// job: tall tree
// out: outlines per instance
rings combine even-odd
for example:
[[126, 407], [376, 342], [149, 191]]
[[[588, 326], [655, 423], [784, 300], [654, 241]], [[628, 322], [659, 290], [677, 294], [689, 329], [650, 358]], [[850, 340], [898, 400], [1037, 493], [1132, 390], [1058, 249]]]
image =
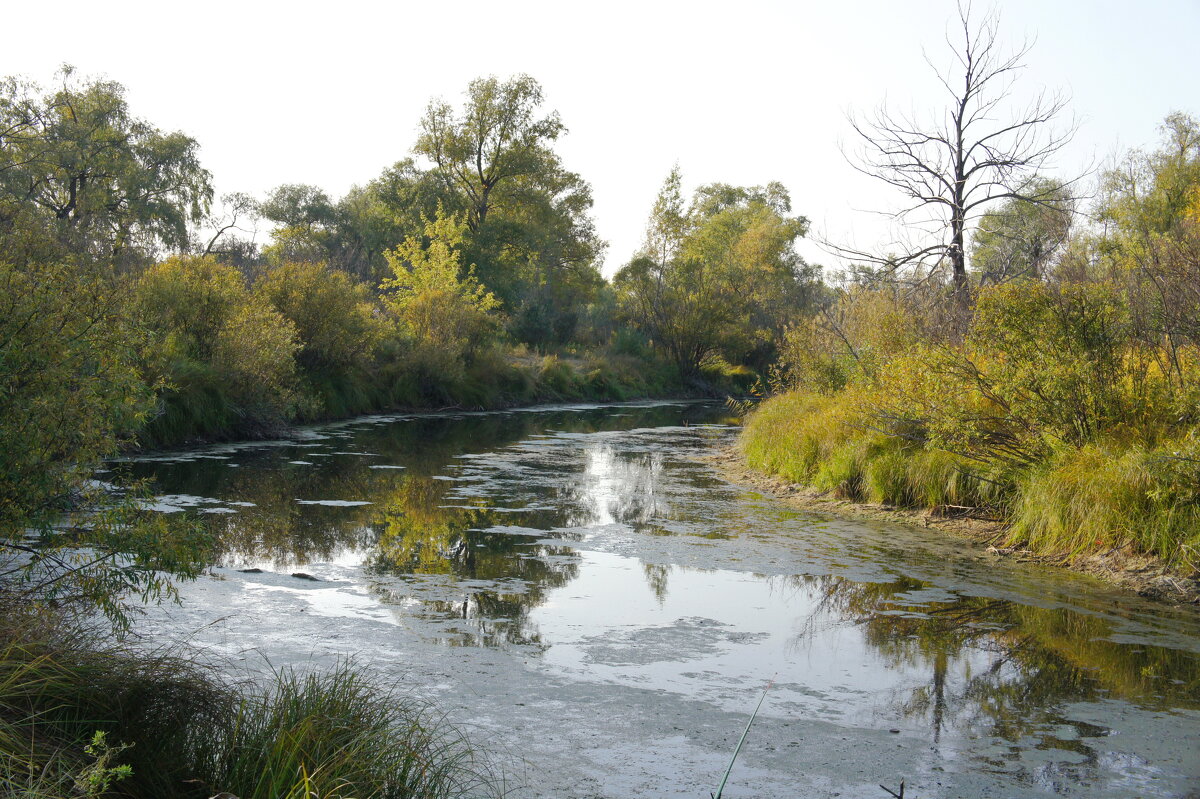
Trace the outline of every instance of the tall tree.
[[179, 132], [165, 133], [130, 113], [121, 84], [95, 79], [76, 82], [73, 69], [65, 66], [58, 75], [59, 87], [45, 96], [32, 84], [8, 77], [0, 86], [0, 192], [24, 206], [32, 207], [55, 221], [60, 231], [108, 255], [119, 255], [136, 244], [150, 250], [160, 245], [179, 250], [188, 246], [188, 224], [200, 221], [212, 197], [209, 173], [199, 165], [197, 141]]
[[1018, 199], [1009, 199], [983, 214], [973, 235], [970, 252], [972, 272], [976, 274], [980, 285], [997, 284], [1020, 278], [1041, 279], [1054, 259], [1070, 240], [1073, 199], [1060, 183], [1043, 178], [1036, 178], [1034, 183], [1024, 188], [1027, 193], [1047, 197], [1046, 203], [1033, 203]]
[[955, 42], [948, 37], [953, 57], [952, 68], [935, 71], [946, 95], [946, 105], [924, 120], [880, 106], [869, 120], [850, 119], [861, 144], [855, 168], [898, 189], [909, 203], [894, 215], [897, 221], [932, 237], [932, 242], [904, 248], [897, 254], [878, 256], [846, 248], [834, 247], [840, 254], [873, 262], [890, 271], [932, 262], [947, 265], [957, 298], [965, 306], [970, 296], [966, 245], [968, 226], [997, 201], [1014, 200], [1063, 211], [1063, 195], [1069, 197], [1070, 181], [1058, 187], [1030, 181], [1072, 138], [1074, 128], [1058, 129], [1055, 124], [1068, 104], [1063, 95], [1038, 94], [1027, 105], [1012, 108], [1013, 86], [1032, 45], [1026, 44], [1011, 53], [1002, 52], [998, 39], [998, 15], [992, 12], [976, 24], [971, 18], [971, 7], [959, 3]]
[[529, 75], [519, 75], [503, 83], [493, 76], [472, 81], [466, 93], [467, 99], [460, 115], [449, 104], [439, 99], [431, 102], [421, 123], [421, 132], [414, 150], [434, 162], [441, 177], [465, 196], [468, 201], [466, 222], [470, 231], [478, 233], [498, 199], [496, 195], [510, 184], [522, 178], [531, 178], [559, 166], [550, 146], [566, 129], [555, 111], [539, 118], [538, 111], [544, 99], [540, 85]]
[[430, 102], [414, 151], [432, 161], [432, 171], [454, 196], [444, 207], [464, 213], [467, 230], [463, 248], [469, 261], [477, 265], [479, 279], [503, 301], [511, 316], [514, 333], [531, 344], [568, 339], [576, 323], [570, 309], [584, 305], [603, 283], [596, 265], [604, 245], [597, 237], [589, 214], [592, 203], [590, 187], [580, 176], [564, 168], [552, 146], [566, 130], [557, 113], [541, 113], [543, 94], [540, 85], [529, 76], [519, 75], [503, 82], [494, 77], [477, 79], [469, 85], [461, 112], [442, 101]]
[[676, 165], [667, 178], [655, 202], [642, 251], [616, 275], [615, 282], [626, 317], [646, 333], [689, 380], [696, 377], [705, 358], [719, 354], [732, 361], [762, 361], [780, 335], [784, 320], [802, 304], [813, 273], [793, 249], [793, 243], [807, 230], [807, 219], [789, 216], [791, 203], [781, 184], [748, 188], [714, 183], [697, 189], [690, 208], [683, 208], [680, 171]]

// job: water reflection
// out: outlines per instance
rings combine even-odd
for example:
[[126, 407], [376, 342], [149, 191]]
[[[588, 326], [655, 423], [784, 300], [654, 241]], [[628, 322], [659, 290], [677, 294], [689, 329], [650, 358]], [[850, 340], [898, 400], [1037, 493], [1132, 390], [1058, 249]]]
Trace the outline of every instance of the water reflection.
[[325, 595], [339, 597], [338, 579], [427, 645], [519, 651], [568, 675], [687, 693], [744, 710], [743, 686], [755, 684], [769, 660], [786, 677], [776, 692], [795, 717], [868, 728], [879, 717], [928, 741], [925, 766], [935, 771], [967, 751], [973, 768], [1015, 776], [1024, 783], [1062, 791], [1091, 775], [1135, 770], [1113, 758], [1137, 758], [1114, 718], [1134, 707], [1141, 725], [1158, 714], [1171, 722], [1200, 710], [1200, 660], [1194, 623], [1175, 648], [1147, 642], [1171, 640], [1173, 615], [1143, 607], [1126, 619], [1120, 604], [1097, 598], [1074, 602], [1085, 590], [1058, 591], [1068, 581], [997, 571], [968, 558], [946, 559], [938, 544], [904, 538], [898, 530], [820, 521], [727, 485], [692, 457], [729, 431], [703, 428], [721, 409], [671, 406], [365, 420], [314, 429], [301, 440], [209, 449], [123, 465], [137, 477], [151, 476], [184, 512], [203, 514], [221, 542], [221, 565], [279, 572], [310, 571], [325, 579]]
[[572, 549], [539, 543], [539, 535], [513, 532], [509, 520], [477, 500], [475, 507], [450, 504], [451, 482], [407, 474], [388, 495], [379, 518], [377, 539], [368, 559], [369, 573], [403, 575], [452, 575], [459, 596], [428, 601], [429, 610], [444, 616], [460, 618], [466, 623], [448, 643], [477, 645], [540, 644], [540, 637], [528, 621], [529, 609], [541, 603], [549, 590], [566, 584], [579, 572]]
[[620, 524], [638, 527], [669, 516], [670, 508], [657, 489], [663, 467], [662, 452], [638, 453], [619, 452], [610, 441], [599, 441], [584, 449], [584, 467], [578, 478], [566, 483], [560, 493], [559, 504], [567, 510], [565, 522], [568, 526], [586, 526]]
[[[1078, 755], [1068, 769], [1073, 776], [1097, 767], [1106, 749], [1092, 744], [1111, 733], [1107, 727], [1070, 716], [1073, 703], [1123, 700], [1154, 711], [1200, 709], [1200, 660], [1194, 653], [1152, 645], [1124, 646], [1113, 643], [1114, 628], [1110, 620], [1061, 608], [1041, 608], [989, 597], [948, 595], [929, 583], [903, 577], [887, 583], [858, 583], [834, 577], [805, 577], [796, 580], [817, 590], [821, 601], [802, 636], [821, 634], [821, 620], [858, 626], [866, 643], [893, 669], [908, 669], [926, 675], [898, 692], [893, 704], [908, 718], [926, 724], [935, 748], [949, 727], [971, 738], [988, 737], [1012, 743], [1013, 747], [996, 752], [988, 761], [996, 768], [1008, 768], [1008, 758], [1020, 749], [1060, 750]], [[1046, 771], [1038, 779], [1053, 777]]]
[[[377, 578], [370, 589], [379, 601], [411, 610], [416, 600], [423, 615], [455, 621], [442, 640], [449, 645], [542, 645], [528, 614], [552, 590], [571, 581], [578, 574], [578, 558], [572, 548], [544, 540], [578, 541], [584, 529], [607, 525], [649, 525], [667, 513], [657, 486], [663, 467], [662, 453], [623, 453], [602, 435], [634, 426], [653, 427], [719, 418], [724, 411], [706, 406], [654, 405], [444, 416], [370, 417], [308, 430], [301, 440], [222, 446], [125, 462], [120, 466], [136, 477], [153, 476], [162, 491], [178, 497], [179, 506], [203, 513], [218, 542], [217, 563], [236, 569], [256, 568], [287, 574], [320, 562], [360, 567]], [[665, 597], [667, 568], [647, 566], [647, 577]], [[563, 439], [588, 442], [579, 449], [559, 446]]]

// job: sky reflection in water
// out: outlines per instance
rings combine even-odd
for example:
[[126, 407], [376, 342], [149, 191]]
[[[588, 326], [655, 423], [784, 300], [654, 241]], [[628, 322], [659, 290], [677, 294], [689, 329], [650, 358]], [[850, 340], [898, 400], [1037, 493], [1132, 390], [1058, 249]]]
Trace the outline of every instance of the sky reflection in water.
[[[923, 734], [942, 760], [966, 755], [978, 770], [1010, 773], [1056, 792], [1085, 780], [1127, 781], [1141, 791], [1165, 775], [1164, 789], [1196, 777], [1197, 764], [1184, 765], [1200, 745], [1200, 628], [1194, 618], [1071, 578], [984, 560], [949, 542], [900, 528], [815, 519], [729, 486], [694, 457], [734, 434], [717, 406], [649, 404], [434, 417], [376, 417], [310, 430], [297, 440], [220, 447], [123, 463], [134, 476], [154, 476], [162, 492], [158, 509], [201, 514], [218, 534], [223, 570], [262, 569], [256, 597], [303, 596], [315, 614], [373, 619], [415, 631], [431, 645], [509, 649], [566, 678], [675, 693], [734, 712], [746, 710], [746, 689], [776, 680], [767, 714], [864, 727], [883, 715], [905, 732]], [[1162, 771], [1143, 741], [1107, 741], [1118, 724], [1148, 724], [1158, 718], [1176, 738]], [[296, 572], [312, 573], [322, 582], [298, 584]]]

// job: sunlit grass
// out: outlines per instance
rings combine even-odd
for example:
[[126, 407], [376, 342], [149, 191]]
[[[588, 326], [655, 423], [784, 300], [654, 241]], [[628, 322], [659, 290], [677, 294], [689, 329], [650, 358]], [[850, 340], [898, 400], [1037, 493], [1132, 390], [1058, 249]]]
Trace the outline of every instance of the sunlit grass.
[[794, 391], [774, 397], [761, 404], [748, 418], [740, 445], [750, 466], [840, 498], [914, 508], [956, 507], [985, 509], [1010, 521], [1009, 545], [1022, 545], [1038, 553], [1068, 558], [1122, 547], [1159, 556], [1172, 565], [1189, 572], [1200, 568], [1200, 457], [1193, 442], [1169, 442], [1153, 447], [1107, 439], [1078, 448], [1063, 447], [1044, 461], [1024, 469], [1000, 462], [980, 462], [875, 431], [856, 410], [858, 399], [849, 391], [828, 395]]

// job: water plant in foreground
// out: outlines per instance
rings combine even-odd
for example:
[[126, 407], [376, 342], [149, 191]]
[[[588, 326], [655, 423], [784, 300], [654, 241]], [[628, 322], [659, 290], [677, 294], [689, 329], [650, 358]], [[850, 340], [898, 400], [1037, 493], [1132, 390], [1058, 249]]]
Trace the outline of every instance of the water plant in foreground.
[[250, 682], [231, 685], [221, 672], [180, 651], [148, 651], [61, 619], [32, 618], [8, 613], [0, 625], [0, 794], [36, 798], [66, 796], [207, 797], [224, 792], [246, 799], [275, 799], [288, 796], [377, 798], [494, 796], [502, 793], [486, 758], [424, 703], [384, 688], [347, 662], [322, 672], [275, 671], [263, 685]]

